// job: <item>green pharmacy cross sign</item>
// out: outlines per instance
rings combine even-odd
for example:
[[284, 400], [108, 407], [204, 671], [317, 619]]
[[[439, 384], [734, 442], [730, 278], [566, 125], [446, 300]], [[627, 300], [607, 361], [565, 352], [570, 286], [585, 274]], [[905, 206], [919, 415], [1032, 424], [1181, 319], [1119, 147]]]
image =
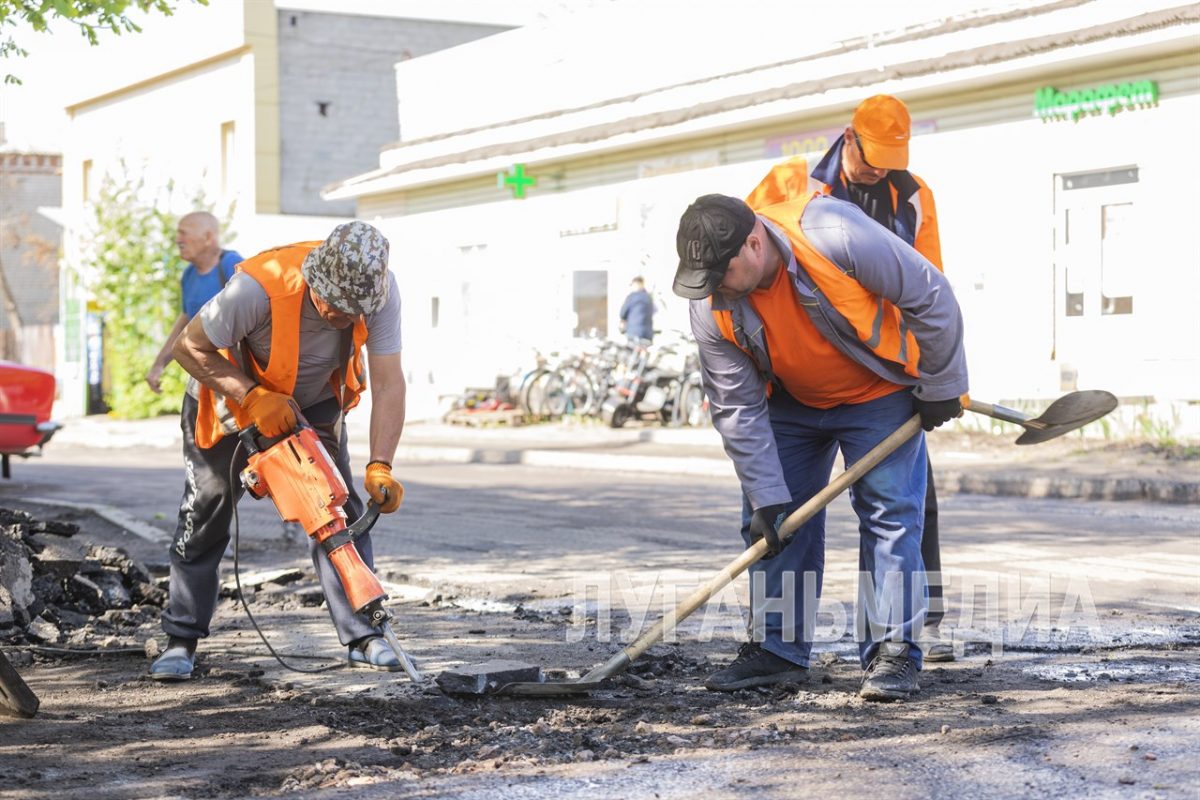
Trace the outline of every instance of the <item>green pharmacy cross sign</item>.
[[514, 165], [509, 173], [501, 172], [497, 174], [497, 187], [503, 189], [507, 187], [511, 189], [514, 199], [525, 199], [527, 187], [532, 187], [536, 185], [536, 179], [525, 174], [525, 164], [518, 163]]
[[1035, 94], [1034, 116], [1045, 121], [1071, 120], [1077, 122], [1084, 116], [1094, 116], [1106, 113], [1111, 117], [1122, 111], [1157, 106], [1159, 94], [1157, 84], [1149, 79], [1094, 87], [1089, 89], [1064, 92], [1049, 86], [1038, 89]]

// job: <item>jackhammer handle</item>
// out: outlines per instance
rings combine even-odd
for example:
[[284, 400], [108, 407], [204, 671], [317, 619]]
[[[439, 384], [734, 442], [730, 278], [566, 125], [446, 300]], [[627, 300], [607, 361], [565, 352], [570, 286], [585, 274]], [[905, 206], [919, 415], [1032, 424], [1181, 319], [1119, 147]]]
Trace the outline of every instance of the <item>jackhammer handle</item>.
[[[369, 499], [367, 503], [366, 508], [362, 516], [352, 524], [347, 529], [352, 540], [356, 540], [371, 530], [377, 521], [380, 514], [381, 505], [376, 503], [373, 499]], [[387, 489], [383, 489], [385, 503], [388, 495]]]
[[258, 446], [260, 438], [267, 442], [268, 447], [304, 429], [313, 427], [308, 422], [293, 399], [289, 398], [289, 402], [296, 416], [296, 424], [293, 429], [278, 436], [269, 438], [262, 435], [256, 423], [251, 423], [244, 428], [238, 430], [237, 434], [248, 454], [252, 454], [266, 448]]

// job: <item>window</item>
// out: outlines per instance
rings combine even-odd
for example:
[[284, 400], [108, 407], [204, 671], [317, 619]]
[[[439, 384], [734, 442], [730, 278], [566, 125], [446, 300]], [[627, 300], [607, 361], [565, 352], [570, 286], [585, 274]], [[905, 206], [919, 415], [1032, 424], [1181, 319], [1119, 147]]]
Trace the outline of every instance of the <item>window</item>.
[[1133, 286], [1136, 254], [1131, 229], [1134, 216], [1132, 203], [1102, 205], [1101, 210], [1101, 311], [1102, 315], [1133, 314]]
[[602, 336], [606, 336], [608, 319], [607, 302], [608, 273], [603, 270], [587, 270], [573, 272], [573, 307], [576, 319], [574, 335], [579, 336], [589, 335], [593, 331]]
[[[1064, 274], [1065, 286], [1065, 315], [1069, 317], [1074, 316], [1082, 316], [1084, 309], [1084, 287], [1083, 283], [1084, 271], [1078, 266], [1073, 267], [1068, 264], [1065, 268]], [[1071, 243], [1071, 209], [1067, 208], [1064, 212], [1064, 247], [1069, 247]]]
[[235, 121], [228, 121], [221, 124], [220, 128], [221, 150], [221, 181], [220, 190], [222, 197], [228, 199], [234, 190], [235, 138]]
[[92, 199], [91, 190], [92, 192], [92, 183], [93, 161], [89, 159], [82, 162], [82, 199], [85, 204]]

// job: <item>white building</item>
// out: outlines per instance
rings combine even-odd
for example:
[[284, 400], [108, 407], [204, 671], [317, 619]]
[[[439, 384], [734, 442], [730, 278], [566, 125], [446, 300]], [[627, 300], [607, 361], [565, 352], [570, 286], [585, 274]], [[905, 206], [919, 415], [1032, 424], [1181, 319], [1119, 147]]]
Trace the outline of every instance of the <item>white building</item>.
[[506, 30], [511, 26], [406, 17], [403, 12], [414, 4], [373, 5], [364, 12], [362, 3], [309, 0], [212, 0], [207, 6], [181, 4], [173, 17], [151, 16], [140, 33], [121, 37], [83, 55], [72, 68], [73, 91], [64, 138], [62, 220], [66, 229], [58, 371], [61, 415], [83, 414], [89, 387], [99, 379], [96, 356], [97, 324], [87, 292], [78, 278], [80, 235], [86, 235], [89, 206], [106, 175], [143, 181], [147, 195], [177, 213], [188, 212], [201, 192], [220, 217], [231, 212], [234, 238], [222, 244], [247, 256], [282, 243], [323, 238], [335, 224], [355, 216], [354, 200], [322, 201], [318, 190], [331, 179], [374, 164], [379, 149], [399, 136], [393, 63]]
[[[327, 187], [325, 198], [358, 200], [359, 217], [376, 221], [391, 237], [406, 308], [406, 358], [417, 397], [453, 392], [465, 385], [486, 385], [537, 346], [549, 347], [600, 321], [610, 334], [630, 277], [641, 274], [668, 306], [660, 327], [687, 327], [685, 304], [670, 294], [677, 217], [695, 196], [712, 191], [744, 196], [774, 162], [793, 154], [820, 155], [864, 97], [887, 92], [907, 101], [914, 120], [911, 168], [929, 182], [937, 197], [945, 267], [966, 314], [973, 395], [996, 403], [1047, 399], [1073, 388], [1106, 388], [1127, 400], [1150, 399], [1195, 432], [1200, 390], [1200, 318], [1191, 311], [1200, 290], [1200, 164], [1188, 154], [1200, 137], [1200, 6], [1156, 0], [972, 2], [878, 3], [847, 9], [759, 0], [738, 5], [698, 0], [619, 4], [503, 34], [396, 65], [402, 139], [381, 154], [378, 168]], [[513, 181], [534, 178], [519, 200]]]

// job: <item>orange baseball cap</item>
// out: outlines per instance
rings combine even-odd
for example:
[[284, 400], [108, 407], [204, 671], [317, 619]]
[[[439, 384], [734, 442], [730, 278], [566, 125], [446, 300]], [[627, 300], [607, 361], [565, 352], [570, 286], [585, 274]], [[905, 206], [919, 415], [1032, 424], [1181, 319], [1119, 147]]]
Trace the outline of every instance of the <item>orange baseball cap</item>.
[[881, 169], [896, 170], [907, 169], [909, 157], [908, 148], [911, 132], [911, 120], [906, 104], [891, 95], [875, 95], [863, 101], [855, 110], [851, 124], [859, 137], [866, 160], [870, 166]]

